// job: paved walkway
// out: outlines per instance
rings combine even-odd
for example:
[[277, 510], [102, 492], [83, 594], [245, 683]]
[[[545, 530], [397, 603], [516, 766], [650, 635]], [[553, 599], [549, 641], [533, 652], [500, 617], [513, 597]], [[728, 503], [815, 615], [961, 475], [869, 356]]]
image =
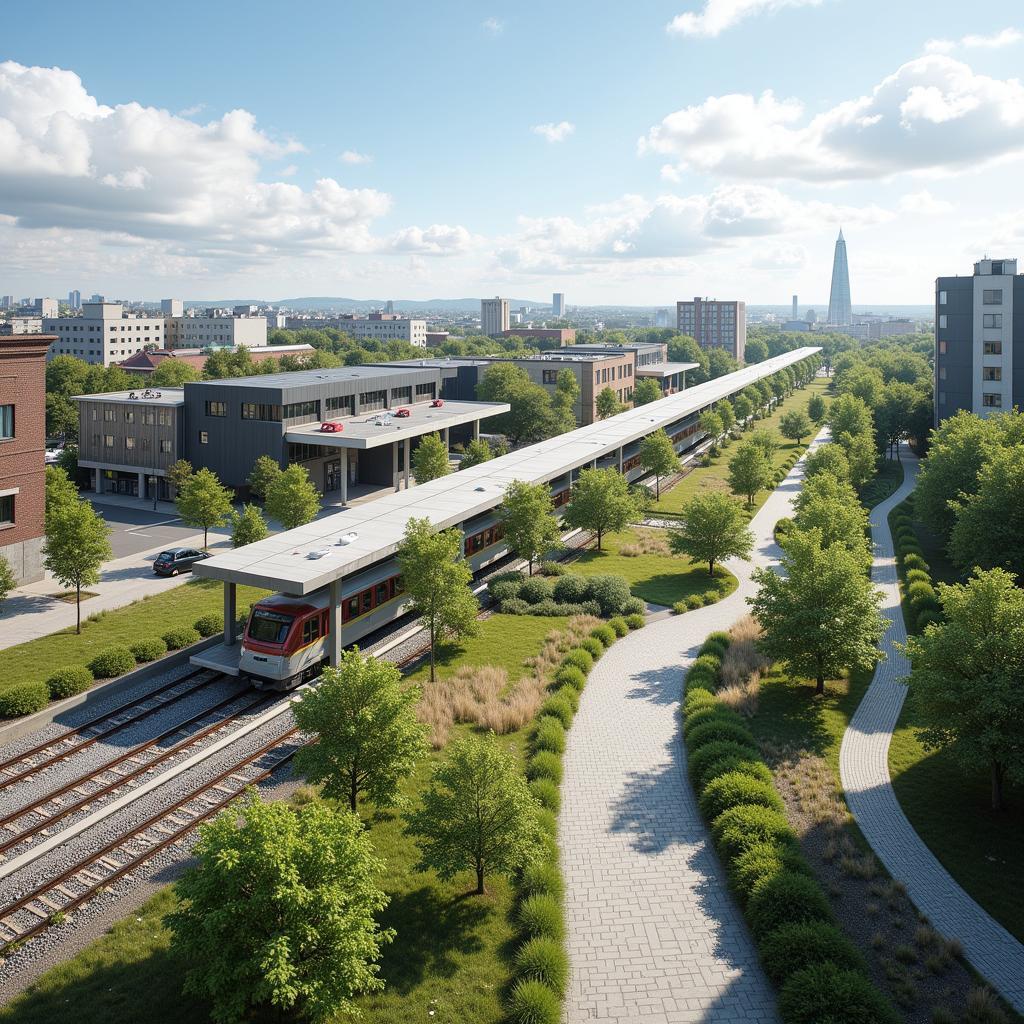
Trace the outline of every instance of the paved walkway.
[[569, 1024], [597, 1019], [673, 1023], [777, 1022], [772, 990], [759, 965], [755, 948], [709, 840], [687, 776], [678, 713], [684, 672], [709, 632], [727, 628], [748, 610], [744, 599], [756, 590], [749, 577], [753, 565], [774, 564], [780, 553], [771, 535], [775, 521], [788, 514], [802, 479], [802, 460], [754, 517], [755, 551], [751, 561], [727, 564], [740, 580], [738, 590], [716, 605], [653, 622], [616, 643], [593, 669], [568, 739], [560, 821], [572, 977], [564, 1017]]
[[875, 555], [873, 579], [885, 596], [881, 611], [892, 622], [881, 645], [887, 657], [878, 666], [873, 680], [844, 735], [840, 753], [840, 773], [848, 804], [864, 835], [891, 875], [904, 884], [913, 903], [946, 938], [959, 940], [969, 961], [1018, 1012], [1024, 1012], [1024, 946], [972, 899], [946, 871], [917, 834], [900, 807], [891, 784], [888, 766], [888, 748], [908, 690], [903, 681], [910, 671], [908, 659], [895, 646], [906, 642], [906, 631], [900, 603], [894, 549], [887, 521], [888, 513], [915, 488], [917, 459], [904, 457], [905, 480], [895, 494], [872, 510], [871, 525]]

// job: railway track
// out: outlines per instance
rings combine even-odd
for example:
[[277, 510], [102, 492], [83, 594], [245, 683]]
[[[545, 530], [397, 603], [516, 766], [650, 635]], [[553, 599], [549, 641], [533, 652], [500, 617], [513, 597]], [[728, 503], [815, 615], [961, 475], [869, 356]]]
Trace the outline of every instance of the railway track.
[[[169, 806], [159, 810], [126, 832], [86, 855], [54, 877], [46, 879], [24, 895], [0, 907], [0, 956], [11, 953], [24, 942], [40, 934], [97, 894], [181, 839], [241, 795], [246, 789], [267, 779], [290, 760], [304, 742], [294, 727], [245, 756]], [[281, 753], [279, 747], [293, 747]]]

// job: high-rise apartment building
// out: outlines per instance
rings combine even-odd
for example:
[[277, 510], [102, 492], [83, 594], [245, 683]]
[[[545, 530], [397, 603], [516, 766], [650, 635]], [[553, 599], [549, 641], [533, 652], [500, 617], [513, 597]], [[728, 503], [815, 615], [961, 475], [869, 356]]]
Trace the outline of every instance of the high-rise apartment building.
[[34, 302], [34, 311], [35, 315], [42, 318], [51, 317], [57, 317], [59, 310], [58, 300], [51, 298], [37, 298]]
[[795, 321], [799, 319], [798, 304], [798, 295], [792, 295], [792, 306], [791, 319]]
[[835, 246], [828, 316], [828, 325], [847, 326], [853, 322], [847, 251], [846, 244], [841, 228]]
[[695, 338], [702, 348], [723, 348], [742, 364], [745, 354], [746, 328], [745, 301], [722, 301], [696, 297], [691, 301], [677, 301], [677, 330]]
[[170, 298], [161, 300], [161, 312], [163, 316], [175, 316], [179, 317], [184, 315], [183, 300]]
[[81, 308], [81, 292], [76, 289], [68, 292], [68, 304], [71, 310], [78, 312]]
[[554, 318], [561, 318], [565, 316], [565, 297], [564, 293], [559, 293], [555, 292], [552, 298], [552, 309]]
[[488, 336], [497, 336], [508, 330], [510, 326], [509, 303], [508, 299], [499, 297], [481, 300], [481, 333]]
[[1017, 274], [1017, 260], [996, 260], [985, 258], [975, 264], [973, 276], [940, 277], [936, 280], [935, 331], [935, 424], [963, 409], [986, 416], [1024, 404], [1024, 274]]

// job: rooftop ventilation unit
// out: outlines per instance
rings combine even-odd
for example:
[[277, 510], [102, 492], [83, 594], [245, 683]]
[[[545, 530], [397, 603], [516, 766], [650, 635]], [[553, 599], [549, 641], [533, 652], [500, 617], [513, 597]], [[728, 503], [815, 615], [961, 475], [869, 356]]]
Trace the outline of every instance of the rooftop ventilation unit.
[[352, 543], [358, 538], [358, 534], [355, 532], [351, 532], [340, 536], [336, 544], [339, 546], [346, 546]]
[[313, 560], [317, 560], [331, 553], [329, 548], [318, 548], [308, 552], [306, 558]]

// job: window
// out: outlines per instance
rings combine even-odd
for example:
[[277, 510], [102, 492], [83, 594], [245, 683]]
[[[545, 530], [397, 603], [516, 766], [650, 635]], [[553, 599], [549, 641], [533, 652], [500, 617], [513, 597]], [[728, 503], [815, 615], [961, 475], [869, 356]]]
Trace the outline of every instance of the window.
[[302, 640], [303, 645], [310, 644], [320, 638], [320, 615], [315, 615], [303, 623]]
[[982, 395], [983, 401], [983, 406], [986, 407], [993, 408], [1002, 406], [1002, 395], [997, 393], [986, 393]]
[[542, 379], [544, 384], [557, 384], [557, 370], [547, 369], [542, 370]]
[[1002, 345], [1001, 341], [987, 341], [983, 343], [983, 354], [988, 355], [1002, 355]]
[[344, 412], [354, 416], [354, 395], [347, 395], [345, 396], [336, 396], [330, 397], [325, 400], [325, 407], [328, 412]]
[[322, 453], [321, 446], [313, 444], [297, 443], [288, 442], [288, 462], [300, 462], [307, 461], [321, 457]]
[[156, 421], [156, 414], [153, 408], [143, 409], [143, 417], [142, 422], [146, 425], [155, 425]]
[[94, 449], [98, 449], [100, 446], [100, 435], [97, 433], [92, 433], [92, 445]]
[[204, 445], [208, 444], [208, 432], [204, 431], [199, 431], [199, 443]]
[[205, 404], [206, 415], [213, 417], [227, 417], [227, 403], [222, 401], [211, 401], [207, 400]]
[[1001, 367], [983, 367], [983, 381], [1002, 381], [1002, 371]]
[[947, 341], [939, 341], [939, 354], [946, 354], [947, 350]]
[[983, 289], [983, 304], [988, 305], [998, 305], [1002, 303], [1003, 289]]
[[947, 304], [948, 299], [948, 295], [947, 291], [943, 290], [939, 292], [938, 302], [943, 305]]
[[13, 439], [15, 435], [14, 404], [0, 406], [0, 439]]
[[284, 419], [300, 419], [314, 420], [319, 419], [319, 402], [315, 401], [305, 401], [307, 402], [293, 403], [284, 406], [283, 411]]
[[160, 440], [160, 452], [164, 454], [169, 454], [171, 451], [171, 440]]
[[0, 497], [0, 524], [5, 525], [13, 525], [15, 521], [15, 496], [12, 494]]
[[1002, 328], [1002, 314], [993, 314], [987, 313], [983, 315], [983, 328], [987, 329]]
[[384, 390], [360, 393], [359, 400], [360, 411], [369, 411], [386, 408], [387, 399], [387, 392]]
[[98, 418], [98, 410], [95, 406], [90, 409], [90, 417], [92, 421], [96, 421]]
[[433, 382], [423, 384], [417, 384], [415, 387], [415, 393], [417, 397], [433, 397], [435, 386]]
[[112, 449], [114, 445], [114, 440], [113, 435], [104, 435], [104, 448]]
[[939, 367], [939, 373], [938, 375], [940, 380], [946, 380], [947, 370], [945, 366]]
[[107, 407], [104, 411], [104, 422], [115, 422], [116, 416], [116, 410]]
[[158, 411], [158, 424], [161, 426], [168, 426], [172, 425], [172, 415], [170, 410], [166, 409], [162, 409]]
[[939, 327], [943, 329], [947, 328], [947, 315], [941, 314], [939, 317]]
[[134, 450], [135, 446], [135, 437], [125, 437], [125, 446], [126, 450]]
[[279, 422], [282, 417], [281, 405], [258, 403], [242, 403], [241, 408], [241, 418], [250, 420], [271, 421]]

